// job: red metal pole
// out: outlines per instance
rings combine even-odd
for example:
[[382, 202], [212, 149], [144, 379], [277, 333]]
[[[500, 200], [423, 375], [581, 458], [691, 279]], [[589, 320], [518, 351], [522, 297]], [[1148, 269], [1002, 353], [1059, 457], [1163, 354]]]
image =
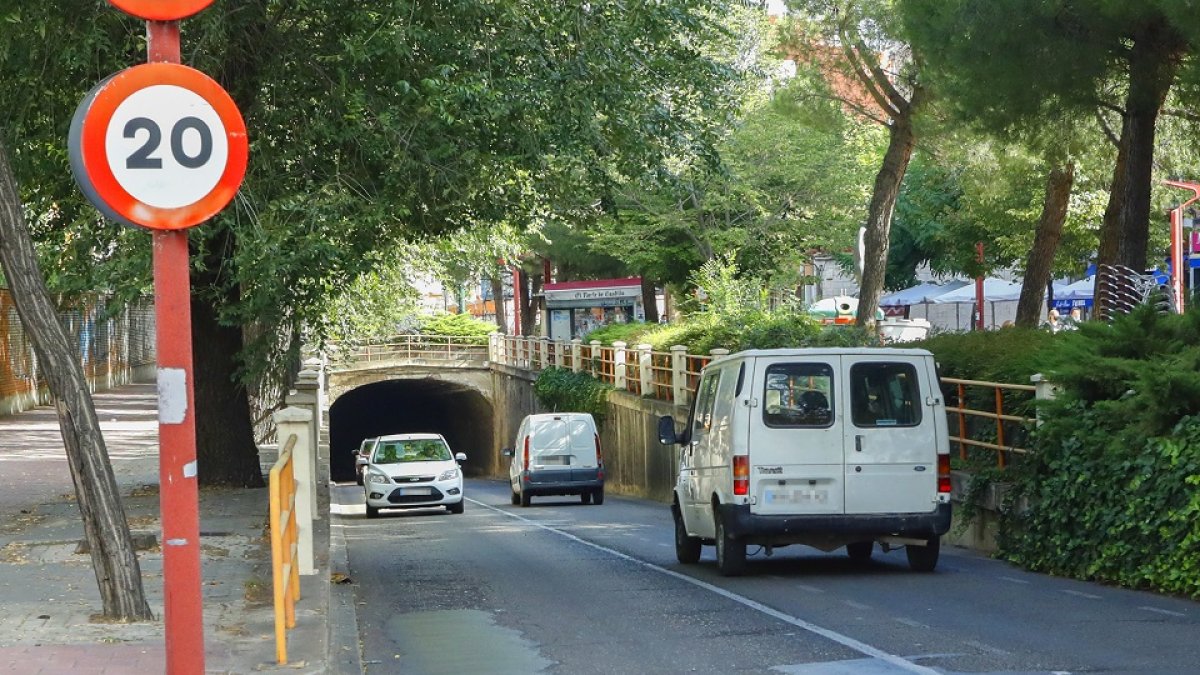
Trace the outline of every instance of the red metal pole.
[[1186, 297], [1184, 290], [1184, 274], [1183, 237], [1182, 228], [1183, 208], [1182, 206], [1171, 211], [1170, 248], [1170, 258], [1172, 278], [1172, 293], [1176, 311], [1180, 314], [1184, 313]]
[[[155, 299], [159, 408], [160, 474], [160, 504], [163, 538], [165, 651], [167, 675], [203, 675], [205, 669], [199, 533], [199, 520], [190, 303], [188, 236], [186, 231], [155, 230], [152, 234]], [[147, 21], [148, 62], [180, 63], [179, 22]]]
[[520, 336], [522, 334], [521, 329], [521, 296], [523, 284], [521, 277], [521, 270], [519, 265], [514, 265], [512, 274], [513, 282], [514, 300], [513, 304], [514, 326], [514, 335]]
[[[976, 277], [976, 306], [977, 310], [976, 325], [976, 329], [981, 331], [984, 330], [984, 278], [981, 271], [980, 275]], [[977, 257], [977, 261], [981, 266], [984, 261], [984, 246], [982, 242], [977, 242], [976, 247]]]

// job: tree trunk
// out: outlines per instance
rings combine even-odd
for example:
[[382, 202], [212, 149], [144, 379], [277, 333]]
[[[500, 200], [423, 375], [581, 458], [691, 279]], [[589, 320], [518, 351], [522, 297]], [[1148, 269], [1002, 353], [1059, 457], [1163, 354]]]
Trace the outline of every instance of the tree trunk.
[[658, 323], [659, 319], [658, 309], [656, 299], [656, 288], [653, 280], [642, 274], [641, 281], [641, 291], [643, 300], [645, 319], [646, 323]]
[[495, 322], [501, 334], [507, 333], [506, 309], [504, 305], [503, 288], [503, 281], [500, 270], [490, 278], [493, 301], [495, 310]]
[[536, 328], [535, 321], [537, 314], [540, 309], [543, 298], [536, 298], [541, 291], [543, 280], [540, 272], [524, 272], [523, 276], [527, 276], [529, 280], [528, 285], [522, 283], [522, 292], [529, 292], [523, 297], [521, 318], [522, 326], [522, 334], [528, 337], [536, 337], [535, 332]]
[[228, 268], [220, 263], [235, 244], [232, 231], [224, 229], [212, 234], [202, 268], [193, 273], [194, 291], [191, 300], [197, 447], [198, 481], [203, 486], [223, 485], [245, 487], [262, 487], [264, 483], [254, 436], [248, 390], [239, 374], [238, 358], [244, 343], [242, 327], [225, 325], [219, 320], [217, 297], [223, 305], [232, 306], [239, 301], [236, 283], [221, 276]]
[[54, 396], [63, 440], [102, 602], [104, 617], [121, 620], [148, 620], [153, 618], [145, 596], [139, 565], [115, 478], [77, 351], [68, 339], [59, 321], [37, 263], [36, 254], [24, 222], [22, 208], [4, 142], [0, 138], [0, 257], [22, 325], [32, 337], [35, 350]]
[[1016, 315], [1016, 326], [1035, 328], [1040, 323], [1042, 302], [1046, 295], [1046, 288], [1050, 282], [1052, 263], [1059, 244], [1067, 214], [1074, 176], [1074, 164], [1068, 161], [1064, 166], [1052, 168], [1047, 177], [1043, 209], [1037, 225], [1034, 243], [1027, 257], [1025, 272]]
[[1140, 272], [1146, 268], [1149, 232], [1150, 204], [1156, 121], [1175, 78], [1181, 58], [1179, 39], [1164, 25], [1149, 30], [1134, 43], [1129, 54], [1130, 75], [1117, 162], [1101, 234], [1098, 264], [1123, 265]]
[[912, 156], [915, 144], [915, 134], [912, 126], [911, 111], [895, 118], [889, 128], [889, 144], [875, 182], [869, 209], [864, 238], [863, 269], [856, 325], [864, 327], [874, 326], [885, 279], [892, 218], [900, 187]]

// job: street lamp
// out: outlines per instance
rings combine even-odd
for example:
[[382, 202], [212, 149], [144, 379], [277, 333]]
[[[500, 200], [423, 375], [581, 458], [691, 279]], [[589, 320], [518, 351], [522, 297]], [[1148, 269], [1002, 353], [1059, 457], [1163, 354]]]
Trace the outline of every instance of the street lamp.
[[1176, 311], [1180, 314], [1184, 313], [1186, 298], [1184, 291], [1184, 274], [1183, 233], [1182, 229], [1184, 209], [1200, 199], [1200, 184], [1166, 179], [1165, 184], [1172, 187], [1193, 191], [1193, 197], [1184, 202], [1171, 211], [1170, 250], [1170, 261], [1172, 272], [1172, 293], [1175, 303]]

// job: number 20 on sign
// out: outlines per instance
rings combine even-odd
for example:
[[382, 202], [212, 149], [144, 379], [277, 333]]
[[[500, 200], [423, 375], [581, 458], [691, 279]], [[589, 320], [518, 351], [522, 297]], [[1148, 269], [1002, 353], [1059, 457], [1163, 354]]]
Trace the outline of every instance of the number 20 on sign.
[[174, 230], [192, 227], [212, 217], [230, 202], [238, 190], [247, 168], [248, 144], [244, 122], [234, 102], [218, 83], [195, 69], [173, 63], [150, 63], [129, 68], [100, 83], [82, 101], [72, 122], [69, 145], [73, 173], [82, 191], [102, 213], [114, 220], [153, 229]]

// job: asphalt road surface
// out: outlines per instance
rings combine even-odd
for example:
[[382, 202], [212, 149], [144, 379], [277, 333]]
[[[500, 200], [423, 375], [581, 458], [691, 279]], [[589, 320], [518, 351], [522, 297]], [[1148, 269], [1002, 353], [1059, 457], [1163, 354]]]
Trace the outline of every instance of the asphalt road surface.
[[670, 510], [663, 504], [609, 494], [604, 506], [582, 505], [577, 498], [535, 498], [529, 509], [511, 505], [506, 483], [470, 479], [465, 514], [452, 516], [443, 510], [385, 511], [379, 520], [366, 520], [360, 488], [351, 484], [333, 489], [334, 517], [345, 529], [366, 673], [445, 674], [781, 673], [806, 675], [920, 673], [1200, 673], [1200, 604], [1187, 600], [1032, 574], [964, 550], [945, 547], [935, 574], [910, 572], [903, 551], [880, 552], [866, 565], [853, 564], [841, 549], [830, 554], [806, 547], [779, 548], [772, 557], [752, 555], [746, 577], [719, 577], [710, 546], [698, 565], [684, 566], [675, 561]]

